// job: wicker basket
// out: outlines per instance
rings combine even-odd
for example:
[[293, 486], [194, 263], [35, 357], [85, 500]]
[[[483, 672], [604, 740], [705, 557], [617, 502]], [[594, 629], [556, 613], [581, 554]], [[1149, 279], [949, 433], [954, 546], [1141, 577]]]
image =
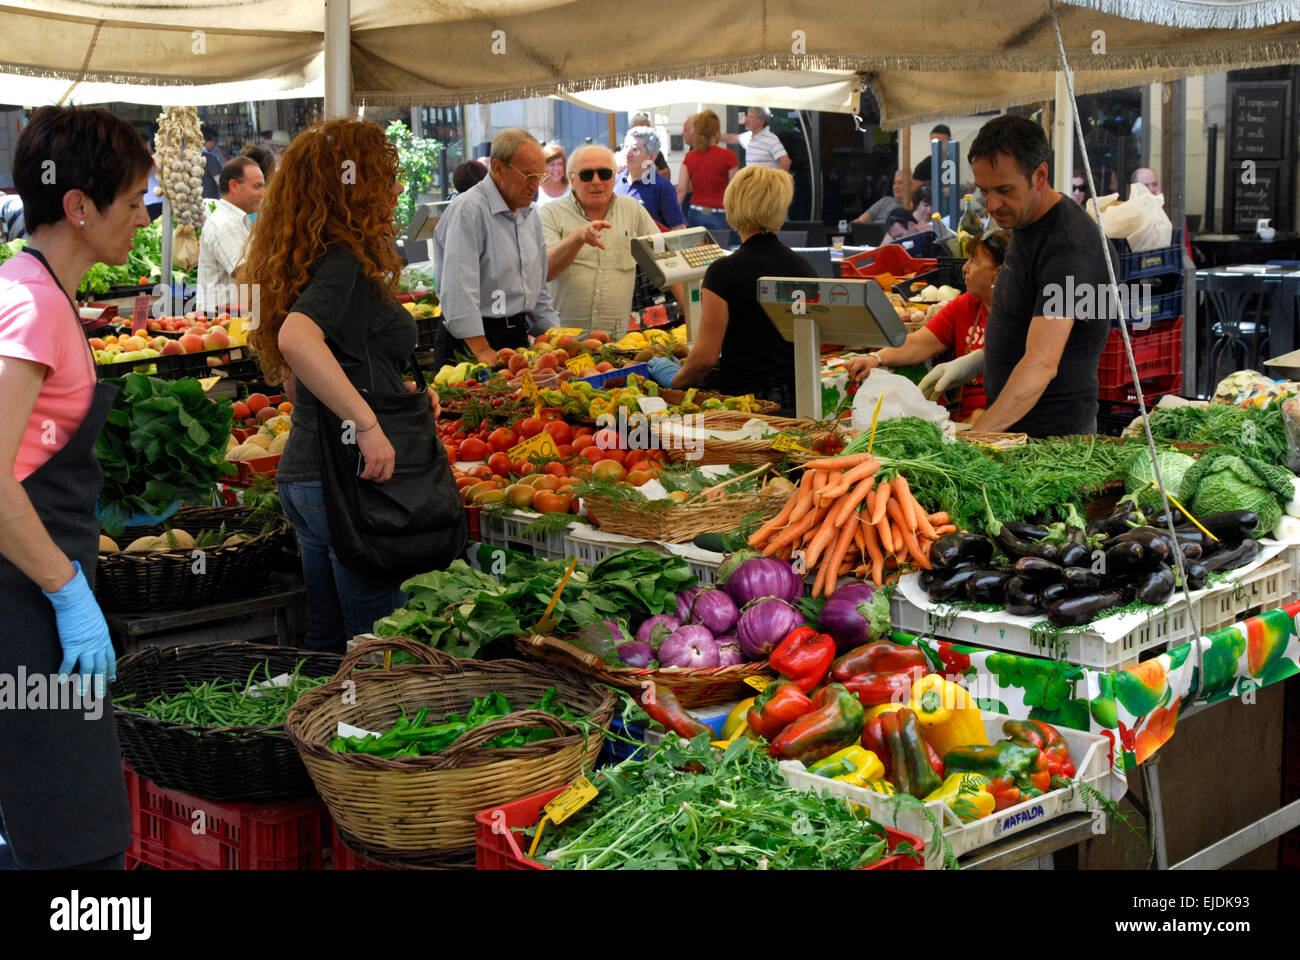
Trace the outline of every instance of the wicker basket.
[[1028, 435], [1024, 433], [994, 432], [984, 432], [976, 430], [959, 432], [956, 437], [969, 443], [1004, 449], [1011, 447], [1025, 445], [1028, 441]]
[[[706, 437], [702, 442], [702, 449], [675, 445], [665, 451], [670, 462], [701, 465], [732, 464], [758, 465], [777, 462], [786, 458], [798, 462], [821, 454], [806, 454], [796, 450], [784, 452], [772, 448], [773, 437], [754, 440], [723, 440]], [[802, 443], [806, 445], [836, 434], [840, 428], [835, 422], [822, 422], [806, 419], [796, 419], [726, 410], [716, 410], [694, 415], [685, 425], [700, 431], [727, 431], [739, 429], [752, 419], [761, 420], [776, 431], [794, 431], [802, 434]]]
[[[679, 406], [685, 398], [687, 391], [659, 387], [657, 395], [671, 406]], [[751, 404], [754, 413], [746, 415], [763, 415], [768, 416], [776, 414], [781, 408], [777, 402], [762, 400], [754, 400]], [[701, 406], [708, 399], [728, 400], [728, 395], [704, 391], [697, 391], [693, 401]], [[597, 420], [590, 415], [566, 415], [566, 419], [574, 423], [589, 425], [597, 425]], [[623, 381], [613, 380], [606, 383], [603, 389], [611, 389], [623, 385]], [[712, 412], [741, 412], [739, 411], [708, 411]]]
[[608, 666], [600, 657], [559, 638], [542, 635], [516, 637], [516, 648], [530, 657], [578, 670], [600, 682], [623, 689], [641, 690], [647, 681], [669, 688], [683, 706], [701, 706], [727, 703], [754, 695], [755, 688], [745, 682], [748, 678], [760, 676], [770, 677], [776, 675], [766, 660], [717, 668], [675, 668], [652, 670]]
[[[543, 664], [514, 660], [484, 662], [456, 659], [405, 637], [359, 644], [345, 658], [333, 680], [301, 697], [291, 710], [285, 727], [338, 827], [364, 855], [415, 865], [454, 865], [474, 843], [476, 814], [485, 808], [567, 784], [596, 762], [618, 698], [612, 690], [600, 688], [578, 673]], [[362, 754], [337, 753], [329, 748], [340, 721], [371, 730], [386, 730], [402, 715], [427, 706], [431, 716], [467, 712], [473, 698], [499, 691], [516, 704], [538, 701], [552, 685], [566, 706], [591, 718], [587, 730], [542, 711], [523, 710], [476, 727], [437, 755], [388, 759]], [[514, 728], [548, 726], [557, 736], [509, 749], [483, 749], [480, 745]], [[402, 650], [421, 659], [421, 664], [352, 672], [365, 656], [385, 649]]]
[[[258, 802], [312, 795], [313, 785], [292, 743], [284, 735], [284, 726], [213, 729], [156, 720], [120, 706], [113, 707], [122, 753], [134, 771], [164, 788], [178, 790], [220, 802]], [[189, 684], [216, 680], [243, 681], [256, 666], [268, 661], [272, 675], [292, 671], [302, 659], [304, 675], [332, 676], [343, 659], [339, 655], [244, 642], [223, 642], [146, 649], [120, 660], [110, 694], [113, 699], [135, 693], [134, 703], [144, 704], [157, 695], [180, 692]]]
[[721, 533], [734, 531], [746, 517], [758, 512], [765, 519], [775, 515], [784, 505], [790, 494], [779, 493], [764, 495], [751, 492], [727, 496], [716, 500], [681, 503], [664, 500], [636, 502], [602, 496], [585, 497], [583, 502], [593, 523], [600, 529], [612, 533], [665, 543], [683, 543], [702, 533]]
[[147, 553], [101, 553], [98, 558], [94, 590], [102, 609], [112, 612], [156, 612], [192, 606], [204, 606], [243, 594], [263, 592], [262, 582], [290, 532], [289, 522], [282, 517], [272, 517], [270, 530], [261, 535], [270, 515], [245, 507], [183, 507], [167, 523], [144, 528], [131, 528], [135, 537], [162, 535], [168, 527], [182, 529], [193, 534], [205, 529], [218, 530], [224, 523], [227, 534], [246, 533], [254, 536], [253, 540], [229, 546], [216, 546], [203, 548], [201, 573], [196, 571], [197, 559], [191, 550]]

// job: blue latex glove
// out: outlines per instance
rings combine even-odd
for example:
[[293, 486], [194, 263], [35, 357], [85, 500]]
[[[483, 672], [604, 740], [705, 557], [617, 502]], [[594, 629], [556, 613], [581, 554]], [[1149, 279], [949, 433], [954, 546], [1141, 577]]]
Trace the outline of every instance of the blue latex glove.
[[116, 659], [106, 621], [78, 561], [72, 561], [76, 575], [56, 593], [42, 591], [54, 607], [58, 632], [64, 656], [58, 670], [61, 677], [71, 674], [74, 667], [79, 665], [80, 692], [84, 695], [89, 687], [89, 677], [95, 677], [97, 695], [102, 695], [105, 674], [108, 680], [116, 680]]
[[677, 359], [661, 356], [657, 356], [648, 361], [649, 373], [650, 377], [661, 386], [671, 388], [673, 379], [681, 368], [681, 363]]

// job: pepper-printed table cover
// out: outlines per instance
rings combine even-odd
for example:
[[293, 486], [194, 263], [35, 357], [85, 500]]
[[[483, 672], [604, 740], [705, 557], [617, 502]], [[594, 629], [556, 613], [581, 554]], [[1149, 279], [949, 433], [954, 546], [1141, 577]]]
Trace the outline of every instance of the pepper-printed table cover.
[[927, 637], [911, 638], [943, 665], [943, 672], [965, 685], [981, 708], [1104, 735], [1111, 743], [1111, 768], [1119, 784], [1127, 785], [1127, 771], [1142, 763], [1172, 737], [1179, 713], [1197, 703], [1252, 696], [1254, 690], [1300, 673], [1300, 643], [1296, 623], [1300, 600], [1280, 609], [1266, 612], [1199, 639], [1205, 676], [1199, 685], [1192, 641], [1128, 669], [1110, 672], [1075, 666], [1064, 662], [990, 650]]

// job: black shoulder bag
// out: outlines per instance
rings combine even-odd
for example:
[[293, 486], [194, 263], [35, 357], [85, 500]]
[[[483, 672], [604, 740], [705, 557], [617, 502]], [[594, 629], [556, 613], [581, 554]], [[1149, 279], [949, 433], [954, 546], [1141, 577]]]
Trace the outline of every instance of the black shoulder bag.
[[[467, 516], [444, 449], [437, 435], [436, 422], [425, 388], [414, 393], [380, 394], [373, 392], [374, 378], [367, 344], [367, 362], [371, 377], [372, 391], [361, 391], [396, 453], [393, 476], [382, 484], [359, 477], [365, 466], [357, 442], [357, 424], [344, 424], [325, 404], [318, 401], [318, 429], [322, 460], [322, 483], [332, 547], [342, 564], [370, 578], [400, 579], [447, 566], [463, 552], [468, 540]], [[411, 358], [417, 385], [424, 386], [423, 371], [414, 353]]]

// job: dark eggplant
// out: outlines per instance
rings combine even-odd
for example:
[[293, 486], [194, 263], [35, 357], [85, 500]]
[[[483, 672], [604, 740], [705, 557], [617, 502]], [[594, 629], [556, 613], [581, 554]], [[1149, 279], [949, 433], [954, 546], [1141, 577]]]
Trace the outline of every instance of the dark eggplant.
[[1072, 592], [1066, 584], [1058, 582], [1044, 586], [1039, 592], [1039, 602], [1041, 606], [1048, 606], [1064, 598], [1072, 595]]
[[1175, 585], [1175, 579], [1173, 571], [1167, 563], [1161, 563], [1156, 567], [1139, 576], [1135, 583], [1136, 593], [1136, 600], [1144, 604], [1155, 605], [1163, 604], [1172, 595]]
[[921, 589], [928, 591], [935, 577], [934, 570], [923, 570], [918, 577], [918, 583]]
[[1144, 558], [1149, 561], [1167, 561], [1171, 559], [1174, 547], [1173, 543], [1167, 534], [1148, 526], [1140, 526], [1108, 541], [1108, 546], [1128, 542], [1133, 542], [1139, 544], [1143, 551]]
[[1148, 524], [1159, 529], [1167, 529], [1169, 516], [1172, 516], [1174, 526], [1184, 525], [1188, 523], [1186, 515], [1179, 509], [1171, 505], [1167, 514], [1163, 511], [1152, 516], [1148, 517]]
[[1056, 544], [1044, 542], [1039, 542], [1027, 556], [1041, 559], [1052, 562], [1057, 562], [1061, 548]]
[[1180, 539], [1179, 544], [1180, 550], [1184, 558], [1190, 560], [1198, 560], [1205, 554], [1202, 546], [1198, 543], [1190, 541], [1184, 541]]
[[1111, 514], [1091, 520], [1086, 524], [1086, 534], [1090, 538], [1100, 535], [1112, 537], [1127, 531], [1133, 525], [1139, 523], [1141, 519], [1137, 513], [1136, 504], [1130, 500], [1123, 500]]
[[1260, 553], [1260, 546], [1257, 540], [1247, 537], [1235, 548], [1218, 552], [1203, 561], [1203, 565], [1211, 573], [1234, 569], [1250, 563]]
[[1062, 582], [1068, 586], [1073, 594], [1078, 595], [1099, 592], [1103, 587], [1102, 579], [1087, 567], [1066, 567], [1063, 572]]
[[1202, 562], [1192, 562], [1185, 565], [1188, 589], [1191, 590], [1200, 590], [1205, 586], [1210, 572]]
[[1240, 510], [1219, 513], [1197, 518], [1204, 527], [1230, 547], [1234, 547], [1244, 539], [1253, 535], [1259, 524], [1259, 516], [1252, 511]]
[[961, 561], [972, 561], [978, 563], [986, 563], [992, 558], [993, 544], [983, 535], [954, 532], [939, 537], [931, 547], [930, 558], [932, 565], [937, 568], [951, 568]]
[[1086, 566], [1091, 563], [1091, 552], [1085, 544], [1071, 542], [1066, 544], [1060, 551], [1057, 560], [1062, 567], [1073, 567]]
[[966, 599], [966, 585], [969, 580], [982, 573], [990, 572], [986, 567], [962, 570], [954, 573], [936, 571], [936, 576], [928, 591], [931, 601], [956, 602]]
[[[1017, 537], [1004, 523], [996, 524], [998, 531], [993, 539], [997, 546], [1010, 558], [1016, 558], [1033, 554], [1036, 549], [1042, 545], [1036, 542]], [[1049, 544], [1052, 548], [1055, 552], [1055, 547]]]
[[1005, 603], [1007, 612], [1013, 615], [1024, 616], [1033, 615], [1041, 610], [1036, 593], [1031, 590], [1023, 579], [1017, 576], [1010, 578], [1005, 587]]
[[1005, 603], [1006, 584], [1015, 576], [1012, 572], [1001, 570], [991, 570], [987, 572], [976, 573], [965, 585], [968, 600], [976, 603], [1001, 605]]
[[1112, 577], [1121, 576], [1143, 565], [1145, 555], [1142, 545], [1132, 540], [1118, 542], [1105, 550], [1103, 576]]
[[1116, 590], [1109, 590], [1081, 596], [1071, 596], [1052, 603], [1048, 610], [1048, 618], [1051, 623], [1059, 627], [1078, 626], [1091, 622], [1108, 609], [1124, 603], [1124, 592]]
[[1045, 539], [1049, 534], [1049, 530], [1039, 525], [1019, 522], [1007, 522], [1003, 524], [1017, 537], [1024, 540], [1035, 541]]
[[1038, 585], [1049, 583], [1060, 582], [1064, 570], [1060, 565], [1053, 562], [1035, 557], [1023, 557], [1016, 562], [1015, 567], [1016, 574], [1028, 583]]

